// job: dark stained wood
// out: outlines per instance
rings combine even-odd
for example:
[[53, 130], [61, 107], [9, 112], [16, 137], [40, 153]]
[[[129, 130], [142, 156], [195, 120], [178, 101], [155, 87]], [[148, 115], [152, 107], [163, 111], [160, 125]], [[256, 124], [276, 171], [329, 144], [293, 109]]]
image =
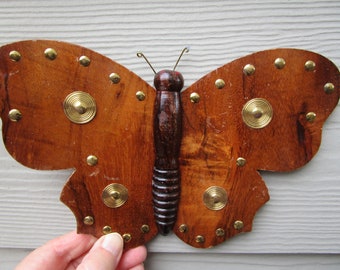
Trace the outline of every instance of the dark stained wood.
[[[3, 46], [0, 50], [0, 107], [3, 126], [3, 138], [8, 152], [19, 162], [31, 168], [43, 170], [76, 169], [61, 192], [61, 199], [74, 213], [79, 233], [91, 233], [99, 238], [105, 225], [122, 234], [131, 234], [132, 238], [125, 246], [129, 248], [148, 242], [159, 232], [157, 226], [166, 234], [174, 221], [174, 232], [185, 242], [192, 246], [206, 248], [216, 245], [239, 233], [250, 231], [256, 211], [269, 199], [268, 191], [259, 171], [263, 170], [284, 172], [296, 169], [304, 165], [317, 153], [321, 140], [322, 126], [339, 101], [339, 71], [335, 65], [320, 55], [302, 50], [288, 49], [269, 50], [246, 56], [213, 71], [179, 94], [178, 85], [174, 88], [170, 80], [155, 80], [157, 92], [140, 78], [120, 65], [90, 50], [74, 45], [53, 41], [25, 41]], [[63, 111], [63, 101], [72, 91], [85, 91], [95, 99], [98, 113], [90, 123], [78, 125], [69, 121]], [[250, 128], [242, 121], [242, 109], [246, 102], [254, 98], [265, 98], [273, 108], [273, 119], [266, 127], [259, 129]], [[112, 209], [106, 206], [101, 199], [103, 189], [112, 182], [124, 185], [128, 191], [128, 200], [122, 207]], [[205, 207], [203, 199], [204, 190], [212, 186], [222, 187], [227, 192], [227, 204], [223, 209], [215, 211]], [[8, 112], [14, 108], [21, 111], [22, 119], [17, 122], [9, 121]], [[47, 48], [53, 48], [59, 53], [55, 60], [46, 59], [43, 52]], [[11, 50], [18, 50], [23, 56], [17, 63], [9, 59], [8, 55]], [[256, 69], [252, 76], [244, 75], [242, 69], [247, 64], [253, 64]], [[78, 59], [83, 54], [92, 60], [87, 68], [79, 65]], [[278, 70], [273, 64], [277, 57], [285, 58], [286, 66]], [[87, 155], [97, 155], [98, 165], [90, 166], [86, 163]], [[306, 71], [304, 65], [307, 60], [315, 61], [316, 67], [315, 71]], [[109, 79], [109, 75], [114, 72], [121, 76], [121, 83], [113, 84]], [[324, 85], [329, 82], [333, 83], [336, 89], [330, 94], [324, 93]], [[158, 209], [165, 212], [166, 227], [157, 225], [155, 218], [161, 221], [162, 216]], [[314, 122], [307, 122], [306, 115], [309, 111], [317, 114]], [[83, 219], [87, 216], [94, 216], [94, 225], [85, 225]], [[201, 96], [197, 104], [190, 101], [190, 95], [195, 92]], [[217, 79], [225, 80], [225, 87], [221, 89], [214, 87]], [[139, 101], [135, 95], [138, 90], [146, 94], [145, 100]], [[237, 166], [236, 161], [240, 156], [246, 160], [245, 166]], [[149, 232], [141, 232], [142, 225], [149, 225]], [[235, 228], [235, 221], [243, 221], [243, 227]], [[177, 217], [175, 222], [179, 190], [180, 194]], [[187, 230], [178, 230], [182, 224], [187, 225]], [[180, 117], [181, 103], [184, 117]]]

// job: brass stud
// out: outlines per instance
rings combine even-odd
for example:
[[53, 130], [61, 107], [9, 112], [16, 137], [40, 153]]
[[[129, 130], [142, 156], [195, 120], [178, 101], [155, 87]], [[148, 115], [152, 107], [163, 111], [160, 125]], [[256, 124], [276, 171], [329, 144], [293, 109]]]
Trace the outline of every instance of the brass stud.
[[224, 229], [220, 228], [218, 228], [217, 230], [216, 228], [215, 234], [216, 232], [216, 236], [221, 237], [225, 235], [225, 233]]
[[180, 231], [178, 232], [185, 233], [188, 231], [188, 226], [185, 224], [181, 224], [178, 229]]
[[20, 111], [16, 109], [12, 109], [11, 111], [10, 109], [8, 116], [11, 121], [16, 122], [17, 122], [22, 119], [22, 115]]
[[218, 79], [215, 81], [215, 85], [217, 89], [221, 89], [224, 88], [225, 84], [224, 80], [222, 79]]
[[120, 77], [117, 73], [111, 73], [109, 76], [110, 80], [115, 84], [118, 84], [119, 83], [121, 78]]
[[216, 186], [212, 186], [205, 190], [203, 194], [203, 201], [205, 205], [208, 209], [216, 211], [222, 209], [226, 206], [227, 202], [227, 192], [221, 187]]
[[306, 120], [309, 122], [314, 122], [316, 118], [316, 113], [312, 112], [308, 112], [306, 115]]
[[143, 233], [147, 233], [151, 230], [150, 229], [149, 225], [145, 224], [144, 223], [141, 227], [141, 232]]
[[10, 52], [9, 55], [10, 59], [15, 62], [18, 62], [21, 58], [21, 54], [17, 51], [14, 50]]
[[335, 88], [334, 84], [332, 83], [326, 83], [324, 86], [324, 91], [328, 94], [330, 94], [334, 92]]
[[282, 58], [277, 58], [276, 60], [275, 58], [274, 64], [277, 69], [283, 69], [285, 67], [286, 63], [284, 59]]
[[308, 60], [307, 62], [306, 60], [305, 66], [305, 70], [308, 71], [314, 71], [316, 66], [315, 62], [310, 60]]
[[86, 160], [88, 165], [90, 166], [94, 166], [97, 165], [98, 161], [98, 158], [94, 155], [89, 155]]
[[243, 73], [248, 76], [253, 75], [255, 72], [255, 66], [251, 64], [246, 64], [248, 65], [245, 65], [243, 69]]
[[190, 101], [193, 103], [198, 103], [200, 101], [200, 97], [198, 93], [194, 92], [195, 93], [191, 93], [190, 96]]
[[137, 91], [136, 94], [136, 98], [140, 101], [141, 101], [145, 100], [146, 96], [146, 94], [142, 91]]
[[204, 236], [200, 235], [198, 235], [195, 237], [195, 241], [198, 243], [204, 243], [205, 241], [205, 240]]
[[107, 225], [108, 226], [104, 226], [102, 230], [103, 234], [106, 234], [104, 235], [111, 233], [112, 232], [112, 228], [111, 227]]
[[242, 157], [239, 157], [238, 159], [237, 157], [236, 164], [238, 167], [242, 167], [245, 166], [246, 162], [246, 159]]
[[91, 61], [90, 60], [88, 57], [83, 55], [84, 56], [80, 56], [79, 58], [79, 62], [82, 66], [86, 67], [89, 66]]
[[234, 228], [237, 230], [241, 230], [244, 226], [244, 225], [243, 221], [239, 220], [236, 220], [234, 223]]
[[94, 218], [91, 216], [87, 216], [83, 219], [83, 223], [86, 225], [90, 225], [89, 226], [94, 224]]
[[269, 102], [266, 100], [262, 98], [255, 98], [250, 100], [244, 105], [244, 106], [242, 110], [242, 117], [245, 124], [250, 127], [253, 128], [257, 129], [262, 128], [266, 126], [271, 122], [273, 115], [273, 110]]
[[90, 94], [80, 91], [75, 91], [68, 95], [65, 99], [63, 105], [65, 114], [70, 121], [79, 124], [84, 124], [89, 122], [95, 117], [96, 113], [96, 104], [94, 98]]
[[56, 59], [57, 55], [57, 52], [52, 48], [47, 48], [44, 52], [45, 57], [50, 60], [52, 60]]
[[125, 186], [122, 185], [117, 183], [112, 183], [114, 184], [110, 184], [105, 187], [102, 193], [102, 200], [105, 205], [111, 208], [116, 208], [120, 207], [125, 204], [128, 198], [128, 191]]
[[131, 234], [127, 233], [125, 233], [125, 235], [124, 233], [122, 237], [124, 241], [126, 243], [130, 242], [132, 238]]

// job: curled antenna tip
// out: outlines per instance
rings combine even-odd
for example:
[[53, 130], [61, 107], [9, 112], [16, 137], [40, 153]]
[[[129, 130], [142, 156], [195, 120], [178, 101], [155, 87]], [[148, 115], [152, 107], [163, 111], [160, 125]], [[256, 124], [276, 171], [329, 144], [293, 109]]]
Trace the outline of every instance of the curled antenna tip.
[[143, 53], [141, 52], [137, 52], [136, 56], [137, 54], [137, 58], [138, 56], [139, 58], [143, 57]]
[[181, 52], [181, 53], [173, 69], [174, 70], [175, 70], [180, 60], [184, 53], [188, 53], [189, 51], [189, 47], [184, 47], [184, 48]]
[[145, 58], [144, 59], [150, 67], [154, 73], [155, 75], [156, 73], [156, 72], [149, 61], [148, 60], [142, 52], [137, 52], [137, 57], [141, 58]]

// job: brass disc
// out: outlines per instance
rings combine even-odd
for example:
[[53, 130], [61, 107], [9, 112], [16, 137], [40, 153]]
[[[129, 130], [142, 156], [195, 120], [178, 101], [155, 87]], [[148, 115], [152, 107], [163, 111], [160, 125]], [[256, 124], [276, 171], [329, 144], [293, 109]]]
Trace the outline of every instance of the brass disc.
[[117, 183], [113, 183], [105, 187], [102, 193], [102, 197], [103, 203], [107, 206], [111, 208], [117, 208], [121, 206], [127, 201], [128, 197], [128, 191], [125, 186], [122, 185]]
[[63, 105], [65, 114], [68, 118], [71, 121], [78, 124], [82, 124], [87, 123], [93, 119], [95, 117], [96, 113], [96, 104], [94, 99], [90, 94], [80, 91], [76, 91], [71, 93], [65, 98]]
[[205, 191], [203, 195], [203, 201], [206, 207], [211, 210], [220, 210], [224, 208], [226, 206], [227, 202], [227, 192], [221, 187], [216, 186], [212, 186], [205, 190]]
[[252, 128], [259, 129], [264, 127], [268, 125], [272, 119], [273, 115], [273, 110], [270, 103], [265, 99], [261, 98], [255, 98], [250, 100], [244, 105], [244, 106], [242, 110], [242, 115], [244, 123], [248, 126]]

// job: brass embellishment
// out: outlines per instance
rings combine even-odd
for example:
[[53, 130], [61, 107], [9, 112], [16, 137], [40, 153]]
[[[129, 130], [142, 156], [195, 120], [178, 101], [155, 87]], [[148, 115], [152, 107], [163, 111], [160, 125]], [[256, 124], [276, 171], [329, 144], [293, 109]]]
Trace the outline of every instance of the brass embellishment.
[[89, 226], [94, 224], [94, 218], [91, 216], [87, 216], [83, 219], [83, 223], [86, 225], [90, 225]]
[[22, 115], [20, 111], [16, 109], [12, 109], [11, 111], [10, 109], [8, 116], [11, 121], [16, 122], [17, 122], [22, 119]]
[[324, 85], [324, 89], [325, 93], [330, 94], [334, 92], [335, 87], [333, 83], [327, 83]]
[[178, 232], [185, 233], [188, 231], [188, 228], [186, 224], [181, 224], [178, 229], [180, 231]]
[[205, 241], [205, 240], [204, 236], [200, 235], [198, 235], [195, 237], [195, 241], [198, 243], [204, 243]]
[[316, 113], [312, 112], [310, 112], [306, 114], [306, 120], [309, 122], [314, 122], [316, 118]]
[[147, 233], [151, 230], [150, 229], [149, 225], [145, 224], [144, 223], [141, 227], [141, 232], [143, 233]]
[[237, 166], [241, 167], [245, 166], [246, 162], [246, 159], [245, 159], [241, 157], [239, 157], [238, 159], [237, 157], [236, 164]]
[[262, 128], [266, 126], [271, 122], [273, 115], [273, 110], [270, 103], [266, 100], [262, 98], [255, 98], [250, 100], [244, 105], [244, 106], [242, 110], [242, 117], [245, 124], [250, 127], [253, 128], [257, 129]]
[[128, 191], [125, 186], [122, 185], [117, 183], [113, 183], [105, 187], [102, 193], [102, 200], [105, 205], [111, 208], [117, 208], [122, 206], [127, 201], [128, 197]]
[[45, 57], [50, 60], [52, 60], [56, 59], [57, 55], [57, 52], [52, 48], [47, 48], [44, 52]]
[[225, 235], [225, 231], [221, 228], [217, 228], [219, 229], [216, 229], [215, 234], [216, 232], [216, 236], [221, 237], [223, 237]]
[[9, 53], [9, 57], [12, 61], [17, 62], [21, 59], [21, 54], [17, 51], [14, 50]]
[[255, 72], [255, 66], [251, 64], [246, 64], [248, 65], [245, 65], [243, 69], [243, 73], [248, 76], [253, 75]]
[[274, 62], [275, 67], [278, 69], [283, 69], [285, 67], [286, 63], [284, 59], [282, 58], [277, 58]]
[[88, 165], [90, 166], [94, 166], [97, 165], [98, 161], [98, 158], [94, 155], [89, 155], [86, 160]]
[[190, 96], [190, 101], [193, 103], [198, 103], [200, 101], [200, 97], [198, 93], [194, 92], [195, 93], [191, 93]]
[[234, 228], [237, 230], [241, 230], [244, 226], [244, 225], [243, 221], [239, 220], [236, 220], [234, 223]]
[[111, 227], [107, 225], [108, 226], [104, 226], [102, 230], [103, 234], [106, 234], [104, 235], [111, 233], [112, 232], [112, 228]]
[[306, 60], [305, 66], [305, 70], [308, 71], [314, 71], [316, 66], [315, 62], [310, 60], [308, 60], [307, 62]]
[[124, 241], [126, 243], [130, 242], [132, 238], [131, 234], [127, 233], [125, 233], [125, 235], [124, 233], [122, 237]]
[[224, 80], [222, 79], [218, 79], [215, 81], [215, 85], [217, 89], [221, 89], [224, 88], [225, 84]]
[[118, 84], [119, 83], [121, 78], [120, 77], [117, 73], [111, 73], [109, 76], [110, 80], [115, 84]]
[[222, 209], [226, 206], [227, 202], [227, 192], [221, 187], [216, 186], [212, 186], [205, 190], [205, 191], [203, 195], [203, 201], [205, 205], [208, 209], [216, 211]]
[[137, 91], [136, 94], [136, 98], [140, 101], [141, 101], [145, 100], [146, 96], [144, 92], [142, 91]]
[[75, 91], [68, 95], [65, 99], [63, 105], [65, 114], [70, 121], [74, 123], [80, 124], [84, 124], [89, 122], [95, 117], [96, 113], [96, 104], [94, 98], [90, 94], [80, 91]]
[[87, 56], [82, 56], [80, 57], [79, 58], [79, 62], [82, 66], [86, 67], [89, 66], [91, 61], [90, 60]]

